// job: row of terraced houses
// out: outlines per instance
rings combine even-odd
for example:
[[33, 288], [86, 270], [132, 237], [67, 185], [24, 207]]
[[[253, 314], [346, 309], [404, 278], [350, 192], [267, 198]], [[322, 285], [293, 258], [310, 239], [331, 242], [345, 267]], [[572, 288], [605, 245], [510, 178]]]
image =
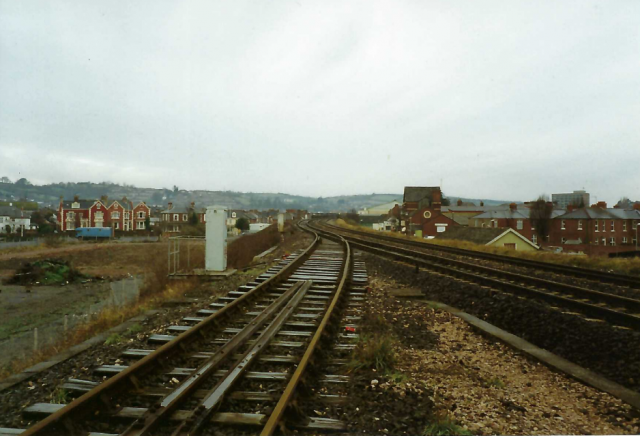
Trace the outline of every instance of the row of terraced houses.
[[79, 227], [110, 227], [116, 230], [128, 231], [139, 230], [146, 230], [148, 221], [151, 217], [151, 210], [146, 203], [140, 202], [135, 205], [127, 199], [117, 200], [84, 200], [76, 198], [67, 202], [61, 198], [58, 210], [58, 225], [62, 231], [74, 230]]
[[[510, 229], [524, 242], [523, 247], [545, 248], [568, 253], [595, 255], [618, 255], [624, 252], [638, 251], [640, 225], [640, 202], [619, 203], [611, 209], [604, 201], [589, 206], [589, 195], [583, 191], [576, 191], [572, 194], [558, 194], [576, 197], [579, 201], [572, 200], [566, 205], [557, 201], [548, 203], [550, 213], [547, 232], [541, 238], [530, 215], [533, 203], [517, 204], [513, 203], [495, 206], [476, 205], [459, 201], [454, 205], [442, 206], [442, 194], [439, 187], [406, 187], [402, 202], [394, 201], [372, 209], [376, 213], [366, 210], [360, 212], [360, 223], [370, 220], [374, 229], [394, 230], [425, 238], [453, 238], [475, 242], [483, 232], [487, 234], [487, 240], [492, 240], [498, 229]], [[379, 215], [379, 209], [386, 209], [388, 213]], [[513, 247], [513, 242], [504, 245]]]

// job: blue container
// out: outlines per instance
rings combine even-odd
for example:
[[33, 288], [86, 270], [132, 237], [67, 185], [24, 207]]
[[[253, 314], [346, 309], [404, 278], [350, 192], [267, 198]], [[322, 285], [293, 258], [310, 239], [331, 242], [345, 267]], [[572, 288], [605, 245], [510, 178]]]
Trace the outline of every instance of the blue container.
[[107, 239], [113, 237], [113, 230], [109, 227], [85, 227], [83, 228], [76, 228], [76, 237], [80, 238], [84, 238]]

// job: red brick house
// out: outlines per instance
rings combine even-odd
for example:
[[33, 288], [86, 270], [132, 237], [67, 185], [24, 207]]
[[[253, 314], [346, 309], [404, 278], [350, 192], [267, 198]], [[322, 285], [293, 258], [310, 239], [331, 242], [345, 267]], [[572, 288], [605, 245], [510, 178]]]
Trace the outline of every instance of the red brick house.
[[112, 202], [107, 206], [103, 200], [83, 200], [76, 198], [71, 201], [65, 201], [61, 198], [58, 211], [58, 221], [61, 231], [65, 231], [74, 230], [79, 227], [110, 227], [116, 230], [130, 231], [146, 229], [146, 219], [151, 216], [151, 210], [143, 201], [134, 206], [130, 201], [125, 198], [121, 200]]
[[415, 236], [427, 238], [428, 237], [435, 237], [437, 234], [445, 232], [449, 228], [459, 225], [456, 222], [442, 213], [438, 204], [434, 207], [429, 207], [423, 208], [415, 212], [409, 219], [409, 229]]
[[587, 208], [572, 210], [565, 214], [552, 219], [549, 234], [549, 241], [543, 245], [561, 247], [563, 252], [580, 253], [591, 255], [605, 255], [636, 250], [638, 246], [638, 224], [640, 220], [640, 207], [633, 209], [606, 208], [606, 203], [598, 203], [598, 205]]
[[[445, 226], [454, 224], [452, 220], [442, 215], [441, 210], [442, 193], [439, 187], [405, 187], [404, 191], [402, 207], [400, 209], [400, 227], [403, 232], [420, 236], [435, 236], [436, 224], [440, 224]], [[395, 208], [391, 212], [394, 216], [397, 211]]]

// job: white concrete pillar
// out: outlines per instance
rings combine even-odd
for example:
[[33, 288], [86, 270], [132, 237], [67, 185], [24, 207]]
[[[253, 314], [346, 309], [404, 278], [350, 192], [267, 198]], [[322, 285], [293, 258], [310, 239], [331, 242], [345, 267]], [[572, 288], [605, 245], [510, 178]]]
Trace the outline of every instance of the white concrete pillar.
[[284, 219], [284, 213], [279, 213], [278, 216], [278, 222], [277, 220], [278, 226], [278, 231], [282, 233], [284, 232], [284, 224], [285, 220]]
[[206, 214], [206, 236], [205, 259], [205, 270], [210, 271], [225, 271], [227, 267], [227, 230], [226, 226], [227, 212], [227, 207], [214, 205], [207, 207]]

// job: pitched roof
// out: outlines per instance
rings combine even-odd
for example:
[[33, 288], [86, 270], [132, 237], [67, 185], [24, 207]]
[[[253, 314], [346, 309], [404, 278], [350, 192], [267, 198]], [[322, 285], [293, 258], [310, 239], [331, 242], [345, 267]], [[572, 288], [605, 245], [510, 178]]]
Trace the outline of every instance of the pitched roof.
[[132, 210], [131, 203], [127, 201], [118, 200], [114, 200], [109, 204], [108, 208], [110, 208], [116, 203], [120, 206], [125, 210]]
[[588, 207], [574, 210], [565, 214], [554, 217], [554, 218], [565, 219], [640, 219], [640, 212], [636, 210], [615, 209], [613, 208], [604, 209], [597, 207]]
[[485, 212], [480, 214], [473, 217], [475, 219], [488, 219], [486, 218], [495, 219], [529, 219], [529, 214], [527, 210], [526, 212], [517, 210], [513, 211], [509, 210], [494, 210]]
[[460, 226], [448, 228], [445, 232], [436, 234], [436, 239], [452, 239], [468, 241], [483, 245], [487, 245], [497, 240], [506, 234], [512, 233], [522, 240], [524, 242], [537, 249], [540, 248], [516, 231], [510, 228], [506, 229], [502, 228], [487, 228], [465, 227]]
[[436, 239], [451, 240], [462, 240], [484, 245], [506, 232], [504, 228], [481, 228], [471, 227], [455, 226], [449, 228], [444, 232], [436, 234]]
[[[21, 218], [22, 214], [20, 209], [14, 206], [0, 206], [0, 216], [4, 216], [12, 218]], [[30, 217], [30, 213], [29, 215], [25, 210], [24, 217], [26, 218]]]
[[170, 209], [166, 209], [160, 212], [163, 213], [190, 213], [194, 210], [189, 206], [183, 205], [185, 206], [180, 206], [174, 207]]
[[403, 202], [419, 202], [427, 197], [431, 198], [432, 192], [440, 192], [440, 187], [405, 187], [404, 189]]
[[79, 205], [79, 209], [89, 209], [97, 200], [88, 200], [81, 199], [77, 200], [63, 200], [62, 204], [64, 209], [71, 209], [73, 203], [78, 203]]

